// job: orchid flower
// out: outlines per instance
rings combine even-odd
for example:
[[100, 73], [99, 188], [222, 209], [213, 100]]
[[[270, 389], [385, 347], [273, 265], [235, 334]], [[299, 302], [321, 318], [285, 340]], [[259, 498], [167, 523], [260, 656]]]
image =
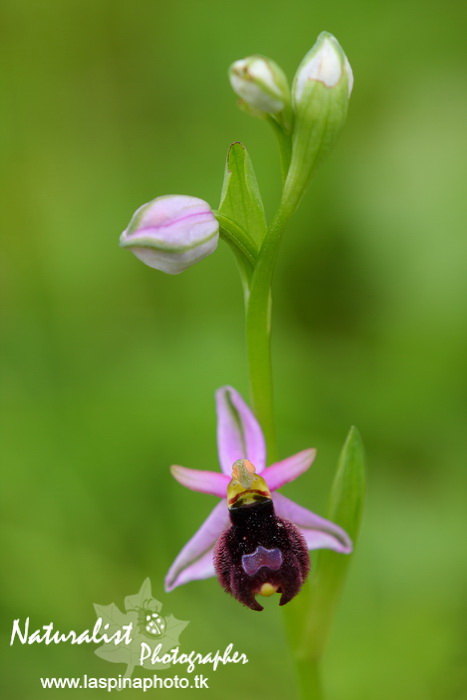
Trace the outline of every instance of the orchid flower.
[[[218, 453], [222, 472], [202, 471], [173, 465], [170, 470], [177, 481], [191, 490], [214, 495], [221, 499], [199, 529], [183, 548], [171, 566], [165, 581], [165, 589], [169, 591], [190, 581], [208, 578], [217, 574], [223, 587], [241, 602], [255, 610], [263, 610], [254, 598], [254, 594], [270, 595], [277, 591], [282, 593], [280, 604], [288, 602], [299, 590], [308, 572], [309, 564], [307, 550], [325, 548], [348, 554], [353, 550], [350, 538], [343, 529], [282, 495], [277, 490], [306, 471], [314, 461], [316, 450], [308, 449], [266, 467], [266, 452], [264, 436], [257, 420], [238, 392], [227, 385], [216, 392]], [[288, 537], [289, 547], [268, 545], [278, 541], [276, 536], [267, 535], [267, 542], [258, 539], [258, 528], [255, 521], [255, 534], [251, 536], [251, 528], [246, 534], [241, 529], [245, 525], [243, 516], [240, 530], [238, 524], [239, 512], [251, 514], [251, 505], [259, 502], [265, 503], [268, 510], [267, 520]], [[236, 526], [244, 535], [241, 539], [251, 539], [251, 553], [236, 552], [232, 544], [232, 534], [227, 534]], [[235, 567], [239, 560], [241, 570], [235, 581], [228, 582], [222, 572]], [[235, 508], [240, 497], [243, 508]], [[262, 515], [261, 529], [265, 529]], [[286, 550], [291, 549], [290, 557]]]

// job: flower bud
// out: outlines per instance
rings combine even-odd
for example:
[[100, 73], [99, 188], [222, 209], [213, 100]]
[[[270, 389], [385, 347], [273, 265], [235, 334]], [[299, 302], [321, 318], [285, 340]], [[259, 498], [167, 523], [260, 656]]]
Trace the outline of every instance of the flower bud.
[[353, 85], [353, 77], [350, 65], [337, 39], [327, 32], [321, 32], [315, 44], [302, 61], [295, 76], [292, 88], [292, 99], [295, 116], [291, 163], [285, 187], [285, 199], [290, 199], [292, 203], [291, 209], [295, 208], [311, 178], [322, 161], [331, 150], [345, 122], [349, 98]]
[[265, 113], [276, 114], [287, 108], [290, 109], [290, 93], [286, 76], [278, 65], [268, 58], [258, 55], [254, 55], [247, 58], [234, 62], [229, 69], [229, 77], [233, 90], [253, 112], [258, 111], [264, 115]]
[[305, 57], [298, 70], [294, 81], [293, 92], [294, 103], [296, 108], [303, 102], [303, 96], [308, 83], [320, 82], [328, 88], [334, 88], [342, 81], [346, 81], [347, 89], [347, 97], [350, 97], [353, 86], [353, 74], [347, 58], [335, 37], [326, 32], [322, 32], [315, 44]]
[[157, 198], [139, 208], [133, 216], [128, 227], [120, 236], [120, 246], [129, 248], [137, 257], [149, 266], [170, 274], [177, 274], [212, 253], [217, 247], [219, 232], [218, 223], [208, 204], [199, 198], [181, 195], [165, 195]]

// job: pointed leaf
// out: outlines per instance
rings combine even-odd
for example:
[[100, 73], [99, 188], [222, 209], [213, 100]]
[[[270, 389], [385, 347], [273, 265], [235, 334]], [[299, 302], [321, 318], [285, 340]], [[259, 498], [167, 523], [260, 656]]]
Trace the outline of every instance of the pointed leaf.
[[259, 250], [257, 245], [246, 231], [220, 211], [218, 209], [214, 214], [219, 224], [221, 238], [229, 244], [234, 252], [240, 256], [240, 260], [245, 267], [247, 272], [251, 272], [255, 265], [258, 256]]
[[267, 227], [264, 209], [252, 163], [245, 147], [239, 142], [235, 142], [230, 147], [227, 157], [226, 167], [219, 209], [219, 213], [236, 224], [239, 229], [252, 239], [256, 244], [260, 245], [266, 233]]
[[332, 488], [328, 516], [347, 531], [354, 542], [359, 531], [363, 509], [366, 488], [363, 444], [359, 433], [356, 428], [352, 426], [341, 453], [335, 478]]
[[[353, 555], [346, 556], [330, 551], [323, 551], [319, 554], [316, 578], [311, 583], [311, 595], [307, 612], [308, 624], [304, 631], [301, 643], [302, 649], [306, 648], [309, 655], [315, 659], [321, 657], [348, 568]], [[355, 547], [362, 515], [365, 493], [365, 470], [363, 444], [357, 429], [352, 426], [341, 453], [334, 482], [331, 490], [330, 507], [328, 513], [329, 518], [347, 531], [353, 541]]]

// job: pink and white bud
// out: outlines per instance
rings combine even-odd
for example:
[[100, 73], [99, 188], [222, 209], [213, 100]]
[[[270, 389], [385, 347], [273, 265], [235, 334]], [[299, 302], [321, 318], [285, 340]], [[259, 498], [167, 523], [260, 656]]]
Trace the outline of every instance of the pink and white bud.
[[353, 77], [351, 67], [341, 46], [334, 36], [326, 32], [322, 32], [314, 45], [301, 62], [294, 79], [292, 87], [292, 100], [294, 112], [294, 128], [292, 140], [292, 156], [284, 190], [284, 199], [292, 210], [296, 207], [307, 186], [319, 166], [331, 151], [345, 123], [350, 95], [353, 85]]
[[263, 114], [276, 114], [290, 107], [290, 94], [287, 79], [281, 68], [272, 60], [260, 55], [254, 55], [244, 59], [238, 60], [231, 65], [229, 71], [229, 77], [232, 88], [248, 107]]
[[346, 83], [346, 96], [350, 97], [353, 85], [353, 73], [347, 58], [336, 38], [327, 32], [322, 32], [317, 41], [301, 63], [294, 81], [293, 94], [294, 101], [296, 105], [300, 103], [307, 85], [316, 81], [321, 83], [328, 88], [333, 88], [339, 85], [343, 79]]
[[130, 249], [136, 257], [149, 266], [170, 274], [178, 274], [195, 263], [214, 252], [217, 246], [219, 235], [219, 225], [209, 205], [204, 201], [196, 197], [181, 195], [167, 195], [158, 197], [150, 202], [143, 205], [135, 212], [127, 228], [120, 236], [120, 246]]

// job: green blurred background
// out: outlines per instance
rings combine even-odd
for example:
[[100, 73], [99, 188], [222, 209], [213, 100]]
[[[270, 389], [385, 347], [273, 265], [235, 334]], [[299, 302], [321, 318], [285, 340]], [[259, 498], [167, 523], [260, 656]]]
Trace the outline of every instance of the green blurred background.
[[[321, 30], [335, 33], [348, 55], [356, 77], [347, 127], [289, 228], [275, 276], [274, 339], [276, 402], [281, 457], [314, 445], [319, 453], [313, 469], [283, 492], [323, 514], [338, 455], [350, 424], [358, 425], [368, 452], [369, 493], [361, 538], [329, 642], [324, 671], [328, 700], [460, 700], [467, 697], [465, 513], [466, 323], [466, 5], [457, 1], [334, 2], [239, 0], [235, 3], [144, 0], [1, 0], [1, 182], [4, 248], [1, 265], [2, 315], [2, 361], [1, 616], [2, 698], [29, 700], [41, 695], [39, 676], [114, 676], [125, 671], [96, 657], [90, 647], [8, 646], [13, 618], [31, 616], [31, 625], [81, 630], [94, 624], [93, 603], [120, 605], [149, 576], [166, 613], [191, 622], [181, 638], [183, 648], [209, 652], [232, 642], [249, 656], [251, 663], [208, 672], [211, 697], [296, 697], [294, 670], [284, 640], [281, 615], [275, 601], [259, 616], [225, 596], [215, 580], [192, 583], [165, 595], [161, 581], [170, 563], [213, 506], [215, 498], [186, 491], [168, 473], [170, 463], [216, 470], [214, 390], [227, 382], [248, 396], [241, 291], [234, 260], [222, 242], [216, 254], [176, 278], [149, 269], [118, 247], [118, 237], [138, 205], [163, 193], [187, 193], [218, 205], [226, 151], [231, 140], [243, 140], [252, 156], [269, 215], [277, 202], [280, 180], [275, 141], [265, 125], [238, 111], [225, 74], [231, 61], [255, 52], [273, 57], [290, 76]], [[106, 691], [82, 691], [83, 696], [107, 697]]]

